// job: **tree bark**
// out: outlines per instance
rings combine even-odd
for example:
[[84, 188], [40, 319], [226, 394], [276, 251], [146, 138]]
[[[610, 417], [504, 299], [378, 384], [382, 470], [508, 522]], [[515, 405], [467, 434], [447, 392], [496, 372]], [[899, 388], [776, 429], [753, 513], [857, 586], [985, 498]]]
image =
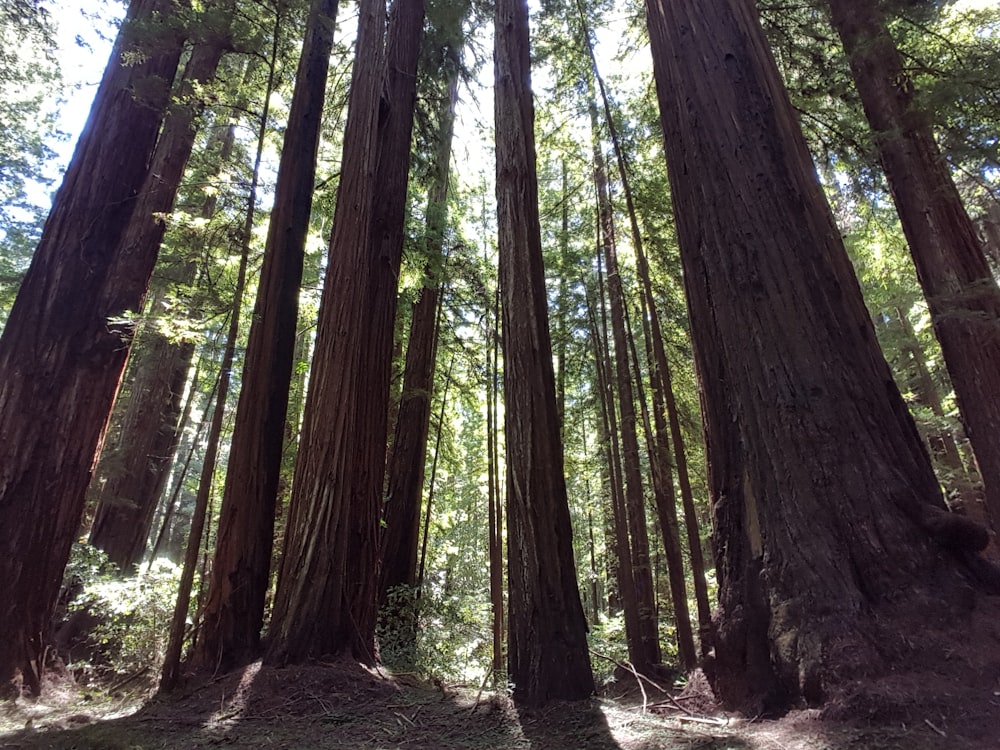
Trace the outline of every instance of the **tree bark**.
[[89, 543], [105, 552], [124, 574], [131, 574], [143, 557], [153, 517], [177, 444], [178, 421], [181, 414], [181, 402], [194, 352], [194, 343], [175, 344], [157, 331], [149, 329], [137, 345], [133, 362], [139, 366], [131, 387], [116, 445], [102, 453], [95, 483], [100, 482], [100, 501], [89, 536]]
[[228, 463], [214, 561], [202, 625], [192, 663], [224, 672], [258, 656], [271, 561], [275, 519], [298, 321], [298, 307], [324, 103], [338, 7], [338, 0], [314, 0], [310, 9], [284, 139], [254, 313], [244, 362], [242, 383]]
[[384, 473], [397, 282], [401, 252], [419, 44], [423, 23], [422, 0], [400, 0], [394, 5], [384, 48], [385, 6], [382, 0], [362, 2], [342, 169], [330, 248], [330, 264], [324, 287], [311, 382], [293, 488], [288, 531], [272, 621], [269, 660], [280, 663], [349, 650], [368, 664], [375, 660], [374, 634], [377, 609], [377, 554]]
[[498, 0], [495, 6], [495, 116], [500, 289], [502, 298], [507, 491], [509, 598], [509, 676], [514, 684], [513, 699], [521, 705], [540, 705], [554, 699], [584, 699], [595, 691], [586, 640], [586, 623], [578, 591], [556, 403], [541, 248], [530, 79], [528, 8], [524, 0]]
[[440, 301], [444, 259], [443, 244], [447, 221], [447, 204], [454, 117], [458, 91], [458, 66], [450, 74], [447, 99], [443, 107], [433, 181], [428, 202], [424, 246], [426, 254], [425, 281], [418, 300], [413, 307], [403, 378], [403, 383], [392, 454], [388, 464], [386, 500], [384, 512], [385, 526], [382, 536], [382, 563], [380, 572], [379, 601], [384, 606], [386, 593], [393, 586], [415, 586], [421, 502], [423, 491], [440, 315]]
[[[132, 0], [89, 117], [0, 340], [0, 575], [7, 592], [0, 606], [0, 693], [11, 692], [10, 683], [18, 673], [37, 694], [44, 641], [72, 543], [77, 534], [87, 488], [135, 330], [129, 316], [141, 308], [157, 253], [131, 254], [121, 245], [146, 178], [180, 56], [183, 36], [169, 25], [173, 0]], [[125, 66], [119, 60], [137, 46], [136, 26], [144, 24], [143, 38], [151, 38], [139, 64]]]
[[661, 660], [655, 604], [655, 594], [650, 564], [644, 493], [639, 462], [639, 448], [633, 384], [629, 363], [629, 344], [626, 330], [624, 292], [619, 271], [613, 213], [608, 192], [607, 174], [597, 128], [596, 106], [590, 103], [593, 142], [594, 171], [601, 239], [600, 245], [607, 264], [608, 299], [610, 304], [618, 410], [625, 492], [625, 515], [627, 523], [638, 618], [634, 638], [629, 644], [630, 659], [640, 673], [651, 674]]
[[[149, 330], [136, 354], [153, 359], [148, 366], [143, 364], [134, 384], [113, 455], [100, 457], [123, 462], [119, 465], [112, 464], [100, 493], [101, 502], [90, 535], [90, 543], [105, 551], [125, 574], [134, 569], [144, 554], [153, 514], [176, 446], [180, 401], [194, 352], [194, 344], [170, 342], [160, 333]], [[166, 230], [165, 216], [172, 211], [197, 134], [197, 120], [205, 104], [197, 95], [200, 86], [214, 79], [220, 60], [230, 46], [227, 11], [230, 4], [224, 0], [216, 3], [225, 20], [223, 28], [201, 28], [202, 40], [194, 47], [156, 146], [148, 179], [123, 242], [127, 252], [145, 257], [157, 255]], [[195, 266], [189, 263], [183, 283], [192, 283]]]
[[970, 550], [986, 543], [985, 531], [947, 513], [925, 449], [882, 356], [856, 280], [753, 6], [742, 0], [648, 0], [647, 17], [704, 411], [720, 600], [709, 675], [718, 696], [729, 705], [758, 713], [781, 710], [803, 700], [817, 705], [860, 676], [887, 673], [912, 651], [899, 634], [905, 622], [941, 623], [940, 612], [955, 618], [968, 611], [969, 592], [955, 563], [958, 558], [983, 571]]
[[995, 396], [1000, 390], [1000, 292], [973, 223], [967, 213], [937, 145], [927, 116], [914, 102], [914, 88], [877, 3], [866, 0], [829, 0], [833, 23], [846, 50], [853, 75], [895, 203], [955, 391], [956, 400], [985, 486], [987, 508], [995, 531], [1000, 521], [1000, 400]]

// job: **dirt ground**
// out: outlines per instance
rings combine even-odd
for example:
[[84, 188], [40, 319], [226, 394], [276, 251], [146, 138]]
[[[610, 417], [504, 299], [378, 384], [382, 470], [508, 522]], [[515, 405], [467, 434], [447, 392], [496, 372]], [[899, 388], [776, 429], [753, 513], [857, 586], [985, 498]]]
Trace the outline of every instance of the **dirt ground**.
[[324, 750], [328, 748], [454, 748], [686, 750], [1000, 750], [1000, 695], [990, 696], [973, 711], [947, 710], [899, 716], [891, 721], [846, 722], [823, 719], [817, 711], [794, 712], [777, 721], [756, 721], [725, 715], [713, 702], [703, 676], [695, 675], [684, 692], [672, 696], [645, 684], [645, 696], [627, 679], [587, 702], [555, 704], [542, 710], [519, 710], [505, 697], [486, 694], [473, 687], [424, 682], [409, 674], [394, 675], [346, 661], [277, 669], [254, 664], [235, 674], [186, 686], [170, 696], [154, 696], [132, 683], [133, 693], [88, 691], [67, 679], [51, 681], [40, 700], [21, 699], [0, 712], [0, 749], [135, 750], [209, 748], [279, 748], [290, 750]]

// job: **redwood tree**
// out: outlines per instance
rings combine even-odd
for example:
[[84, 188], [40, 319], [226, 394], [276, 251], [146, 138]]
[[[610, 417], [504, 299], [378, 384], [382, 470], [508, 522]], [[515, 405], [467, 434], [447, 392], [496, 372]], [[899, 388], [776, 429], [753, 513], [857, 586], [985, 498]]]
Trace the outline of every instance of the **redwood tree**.
[[928, 626], [968, 613], [969, 591], [959, 572], [986, 569], [971, 550], [986, 544], [985, 530], [947, 512], [925, 450], [880, 351], [855, 278], [752, 4], [743, 0], [647, 0], [647, 17], [703, 404], [720, 595], [709, 674], [718, 695], [728, 704], [756, 712], [779, 710], [801, 700], [819, 704], [860, 676], [888, 673], [921, 644], [919, 636], [901, 634], [914, 619]]
[[295, 348], [299, 298], [323, 110], [338, 4], [337, 0], [315, 0], [310, 8], [284, 140], [257, 299], [244, 361], [243, 378], [230, 451], [209, 592], [193, 661], [209, 668], [225, 670], [257, 655], [268, 586], [286, 419]]
[[[176, 442], [181, 399], [194, 348], [192, 343], [174, 343], [151, 330], [144, 356], [148, 356], [137, 374], [118, 441], [118, 456], [125, 464], [114, 468], [101, 490], [101, 501], [91, 532], [90, 543], [104, 550], [123, 572], [129, 572], [142, 558], [153, 515]], [[213, 9], [213, 15], [200, 24], [201, 42], [195, 46], [188, 61], [174, 103], [167, 116], [149, 169], [153, 178], [145, 183], [122, 244], [125, 251], [143, 257], [156, 257], [167, 227], [161, 216], [171, 213], [194, 144], [197, 118], [204, 104], [197, 94], [199, 88], [214, 78], [219, 63], [229, 44], [229, 16], [232, 3], [226, 0]]]
[[83, 510], [84, 498], [134, 332], [130, 315], [141, 309], [158, 248], [132, 254], [121, 244], [146, 177], [182, 49], [182, 36], [174, 26], [174, 0], [132, 0], [81, 137], [0, 340], [0, 577], [6, 589], [0, 607], [0, 692], [9, 692], [11, 681], [19, 672], [36, 693], [45, 635]]
[[524, 705], [541, 705], [553, 699], [584, 699], [595, 691], [586, 638], [586, 624], [577, 584], [556, 400], [541, 247], [534, 137], [534, 116], [530, 78], [528, 7], [524, 0], [497, 0], [495, 7], [495, 118], [499, 244], [499, 269], [503, 322], [504, 382], [507, 482], [509, 602], [509, 676], [514, 684], [513, 700]]
[[954, 389], [956, 399], [985, 487], [986, 506], [995, 530], [1000, 522], [1000, 378], [1000, 288], [990, 268], [975, 226], [965, 210], [945, 159], [937, 146], [928, 116], [914, 101], [914, 87], [878, 4], [867, 0], [829, 0], [832, 18], [848, 56], [852, 73], [915, 265]]
[[396, 289], [401, 252], [417, 64], [424, 9], [422, 0], [398, 0], [393, 7], [386, 41], [385, 0], [362, 0], [359, 11], [359, 25], [341, 173], [330, 244], [330, 263], [324, 285], [313, 365], [270, 635], [269, 658], [277, 662], [294, 661], [310, 656], [352, 651], [355, 657], [370, 662], [375, 660], [376, 572], [380, 504], [383, 486]]
[[380, 603], [384, 603], [387, 590], [402, 585], [413, 587], [416, 583], [417, 553], [421, 501], [424, 481], [440, 314], [442, 252], [447, 219], [447, 201], [455, 107], [457, 102], [459, 69], [457, 55], [451, 64], [447, 94], [442, 105], [438, 147], [435, 157], [433, 181], [428, 202], [424, 247], [426, 254], [425, 283], [413, 307], [403, 375], [403, 382], [392, 453], [388, 463], [379, 594]]

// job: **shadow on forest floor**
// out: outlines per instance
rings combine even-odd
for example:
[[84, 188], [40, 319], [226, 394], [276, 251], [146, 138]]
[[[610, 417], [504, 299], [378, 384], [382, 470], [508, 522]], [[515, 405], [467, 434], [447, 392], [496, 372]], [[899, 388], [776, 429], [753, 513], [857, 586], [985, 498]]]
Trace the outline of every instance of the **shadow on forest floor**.
[[94, 700], [94, 696], [72, 686], [53, 684], [38, 703], [24, 700], [0, 710], [0, 748], [75, 750], [186, 750], [190, 748], [281, 748], [285, 750], [323, 750], [335, 748], [384, 748], [558, 750], [578, 748], [637, 750], [916, 750], [984, 750], [996, 744], [978, 745], [940, 736], [941, 728], [925, 726], [866, 726], [820, 721], [813, 713], [801, 712], [778, 721], [752, 722], [727, 717], [702, 701], [682, 712], [671, 700], [645, 706], [629, 696], [559, 704], [536, 710], [516, 710], [506, 697], [478, 696], [471, 690], [429, 684], [408, 676], [368, 670], [349, 660], [278, 669], [253, 665], [240, 672], [186, 687], [171, 695], [153, 698], [141, 705]]

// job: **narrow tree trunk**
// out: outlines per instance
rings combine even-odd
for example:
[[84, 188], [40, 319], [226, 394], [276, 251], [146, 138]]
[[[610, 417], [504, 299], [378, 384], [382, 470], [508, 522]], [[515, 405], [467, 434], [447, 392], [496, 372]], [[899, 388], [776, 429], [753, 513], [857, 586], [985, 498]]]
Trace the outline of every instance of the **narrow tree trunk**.
[[643, 486], [641, 476], [633, 383], [629, 365], [629, 346], [625, 323], [624, 293], [618, 266], [613, 214], [608, 190], [606, 169], [596, 125], [596, 111], [591, 104], [591, 120], [594, 143], [594, 171], [601, 229], [601, 244], [607, 264], [608, 295], [610, 304], [621, 443], [624, 474], [626, 514], [632, 555], [632, 567], [638, 610], [637, 642], [630, 649], [633, 665], [640, 672], [650, 674], [661, 659], [650, 562]]
[[240, 258], [225, 346], [221, 363], [214, 410], [189, 534], [184, 563], [159, 685], [161, 691], [171, 691], [176, 685], [180, 676], [180, 664], [191, 593], [209, 507], [237, 345], [256, 208], [260, 172], [268, 126], [270, 99], [276, 83], [278, 50], [282, 17], [278, 13], [273, 26], [268, 75], [257, 133], [256, 151], [246, 209], [240, 239]]
[[[0, 605], [0, 694], [12, 692], [10, 683], [18, 673], [37, 694], [44, 643], [72, 542], [77, 536], [87, 488], [135, 330], [129, 316], [140, 310], [157, 254], [130, 255], [122, 243], [146, 178], [183, 44], [181, 35], [158, 20], [171, 18], [173, 0], [132, 0], [89, 117], [0, 340], [0, 577], [7, 591]], [[142, 39], [155, 40], [137, 64], [125, 66], [120, 61], [140, 44], [136, 28], [142, 25]]]
[[995, 396], [1000, 390], [1000, 289], [992, 274], [982, 246], [935, 141], [927, 115], [915, 104], [912, 84], [877, 3], [866, 0], [829, 0], [832, 19], [847, 53], [853, 75], [897, 209], [955, 391], [956, 399], [986, 490], [986, 504], [995, 531], [1000, 521], [1000, 400]]
[[720, 595], [713, 661], [707, 665], [717, 695], [729, 704], [757, 713], [782, 709], [801, 700], [819, 704], [863, 676], [884, 674], [913, 656], [914, 641], [903, 642], [904, 622], [939, 623], [942, 610], [955, 617], [968, 610], [969, 592], [956, 570], [956, 556], [983, 574], [989, 572], [969, 550], [986, 543], [985, 531], [946, 511], [925, 450], [880, 351], [858, 285], [753, 6], [741, 0], [649, 0], [647, 12], [656, 81], [704, 409]]
[[[170, 526], [177, 504], [179, 496], [197, 445], [206, 421], [204, 416], [199, 422], [191, 438], [189, 448], [179, 471], [176, 471], [173, 487], [166, 501], [159, 530], [148, 556], [146, 571], [150, 570], [153, 562], [157, 557]], [[179, 421], [176, 439], [178, 444], [171, 453], [176, 455], [182, 433], [189, 420], [194, 401], [198, 396], [198, 388], [202, 363], [199, 359], [192, 379], [188, 397], [183, 413]], [[205, 411], [207, 414], [214, 397], [215, 387], [206, 399]]]
[[[687, 465], [685, 449], [672, 384], [671, 372], [664, 348], [664, 340], [657, 312], [644, 246], [630, 182], [626, 155], [621, 144], [603, 79], [600, 75], [590, 36], [586, 33], [587, 47], [613, 146], [624, 193], [639, 276], [648, 313], [649, 337], [653, 352], [650, 377], [654, 396], [657, 443], [657, 451], [664, 450], [668, 443], [672, 445], [676, 470], [682, 501], [699, 622], [699, 630], [703, 640], [703, 651], [711, 628], [711, 606], [709, 601], [700, 534]], [[662, 422], [665, 412], [671, 435], [668, 442]], [[581, 7], [581, 18], [586, 32], [586, 20]]]
[[436, 483], [436, 477], [443, 433], [448, 393], [451, 383], [451, 375], [454, 362], [454, 357], [449, 362], [442, 391], [440, 410], [438, 414], [434, 453], [428, 485], [428, 494], [424, 517], [423, 529], [416, 581], [416, 597], [418, 601], [422, 594], [425, 572], [431, 520]]
[[414, 586], [416, 579], [417, 551], [430, 419], [438, 336], [440, 324], [444, 253], [443, 245], [447, 221], [447, 204], [454, 117], [458, 91], [458, 67], [450, 75], [447, 98], [442, 110], [434, 177], [428, 202], [424, 246], [426, 255], [425, 282], [413, 310], [403, 378], [403, 383], [392, 454], [388, 464], [386, 502], [384, 513], [385, 525], [382, 535], [382, 562], [380, 574], [379, 600], [384, 605], [387, 589], [398, 586]]
[[598, 441], [603, 446], [608, 474], [608, 494], [611, 513], [609, 539], [613, 539], [611, 559], [612, 563], [612, 578], [617, 586], [617, 598], [623, 612], [626, 637], [630, 657], [635, 663], [642, 654], [638, 652], [639, 636], [639, 613], [635, 586], [624, 496], [624, 484], [613, 388], [611, 384], [611, 359], [609, 351], [603, 285], [603, 273], [599, 253], [597, 270], [600, 295], [601, 320], [599, 324], [592, 300], [588, 297], [588, 311], [602, 419], [598, 422]]
[[487, 440], [489, 520], [490, 597], [492, 613], [492, 664], [494, 685], [506, 685], [503, 652], [505, 630], [504, 621], [504, 581], [503, 574], [504, 546], [503, 504], [500, 487], [498, 407], [499, 389], [500, 309], [500, 294], [498, 286], [493, 298], [492, 313], [487, 315], [488, 344], [487, 389]]
[[514, 701], [527, 705], [541, 705], [553, 699], [584, 699], [595, 690], [586, 641], [586, 623], [578, 591], [556, 402], [540, 237], [530, 76], [528, 10], [524, 0], [498, 0], [495, 7], [495, 129], [497, 144], [497, 192], [499, 239], [499, 274], [502, 299], [507, 473], [509, 600], [509, 675], [514, 684]]
[[299, 299], [323, 109], [338, 6], [337, 0], [314, 0], [309, 12], [281, 156], [255, 308], [244, 362], [242, 382], [228, 464], [213, 568], [201, 631], [192, 662], [222, 672], [258, 656], [272, 553], [275, 514], [286, 431], [287, 410], [296, 340]]
[[[654, 492], [654, 505], [661, 532], [671, 598], [679, 660], [683, 671], [691, 671], [698, 665], [687, 599], [687, 592], [672, 472], [670, 467], [669, 448], [666, 432], [665, 408], [661, 391], [657, 389], [654, 396], [655, 432], [650, 420], [648, 404], [640, 375], [640, 364], [629, 317], [626, 315], [627, 333], [636, 381], [636, 395], [641, 408], [644, 433], [652, 476]], [[643, 325], [647, 360], [653, 379], [656, 375], [649, 325]], [[648, 320], [644, 310], [643, 320]], [[658, 591], [659, 580], [655, 584]]]
[[[897, 307], [894, 311], [903, 336], [900, 352], [910, 361], [913, 368], [914, 376], [911, 382], [918, 402], [929, 408], [934, 416], [944, 420], [945, 413], [940, 393], [927, 366], [925, 355], [912, 325], [904, 312]], [[965, 474], [965, 468], [954, 437], [949, 430], [948, 434], [938, 433], [930, 435], [928, 441], [932, 454], [936, 455], [948, 469]]]

